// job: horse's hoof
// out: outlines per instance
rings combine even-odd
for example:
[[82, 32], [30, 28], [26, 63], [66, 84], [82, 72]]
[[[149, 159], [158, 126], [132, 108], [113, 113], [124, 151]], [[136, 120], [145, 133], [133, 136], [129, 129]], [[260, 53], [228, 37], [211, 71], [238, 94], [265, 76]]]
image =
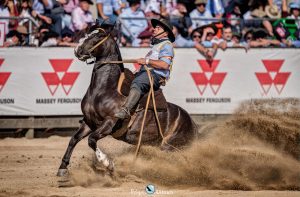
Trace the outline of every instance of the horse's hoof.
[[113, 161], [109, 161], [109, 166], [108, 164], [107, 169], [111, 172], [115, 171], [114, 170], [114, 166], [115, 168], [114, 163]]
[[66, 169], [59, 169], [57, 173], [58, 178], [59, 177], [62, 177], [68, 174], [68, 170]]

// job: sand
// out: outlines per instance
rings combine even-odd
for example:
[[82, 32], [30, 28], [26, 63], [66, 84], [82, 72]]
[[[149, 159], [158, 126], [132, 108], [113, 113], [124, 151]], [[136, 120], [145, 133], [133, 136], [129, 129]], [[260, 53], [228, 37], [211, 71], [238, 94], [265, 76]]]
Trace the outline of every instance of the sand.
[[162, 152], [157, 147], [142, 146], [138, 159], [133, 163], [135, 147], [114, 139], [108, 136], [98, 142], [98, 146], [114, 160], [116, 168], [112, 175], [106, 172], [103, 167], [97, 164], [93, 151], [88, 147], [86, 138], [77, 145], [74, 151], [69, 168], [69, 176], [62, 178], [56, 177], [57, 170], [70, 138], [54, 136], [43, 139], [8, 138], [0, 140], [0, 196], [137, 196], [146, 196], [145, 187], [149, 184], [153, 184], [157, 190], [155, 196], [199, 196], [203, 197], [226, 196], [240, 197], [247, 196], [270, 196], [274, 197], [295, 196], [300, 196], [300, 163], [299, 159], [300, 113], [299, 100], [291, 99], [284, 100], [253, 101], [242, 104], [235, 114], [225, 120], [208, 122], [199, 129], [199, 138], [189, 147], [179, 152], [168, 153]]

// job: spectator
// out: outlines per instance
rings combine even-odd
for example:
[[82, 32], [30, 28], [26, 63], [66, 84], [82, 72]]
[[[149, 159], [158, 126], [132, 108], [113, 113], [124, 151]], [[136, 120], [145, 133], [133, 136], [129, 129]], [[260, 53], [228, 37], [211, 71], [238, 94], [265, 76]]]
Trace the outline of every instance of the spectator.
[[70, 15], [71, 15], [73, 10], [79, 6], [79, 0], [68, 0], [68, 1], [67, 3], [63, 5], [65, 13], [69, 14]]
[[185, 38], [188, 38], [190, 33], [192, 32], [192, 23], [191, 19], [188, 14], [185, 5], [182, 3], [178, 3], [177, 5], [177, 9], [172, 12], [171, 15], [171, 20], [170, 20], [173, 25], [177, 27], [180, 34], [182, 36]]
[[20, 33], [21, 37], [20, 44], [22, 46], [28, 46], [29, 44], [29, 36], [28, 29], [24, 26], [19, 26], [15, 29]]
[[203, 32], [201, 28], [200, 27], [195, 29], [194, 29], [191, 34], [191, 38], [194, 42], [201, 43], [201, 39]]
[[73, 39], [74, 35], [74, 32], [69, 29], [65, 27], [62, 31], [62, 37], [61, 41], [58, 42], [58, 46], [72, 47], [76, 47], [77, 45], [77, 43], [74, 43]]
[[45, 11], [45, 15], [48, 17], [52, 20], [51, 25], [51, 30], [55, 32], [60, 36], [61, 36], [62, 24], [62, 18], [64, 14], [64, 10], [62, 5], [66, 3], [68, 1], [66, 0], [41, 0], [44, 6]]
[[292, 2], [292, 4], [291, 2], [289, 6], [290, 8], [290, 16], [287, 18], [295, 19], [296, 21], [296, 23], [299, 30], [300, 28], [300, 16], [299, 18], [300, 12], [300, 4], [298, 3]]
[[241, 5], [242, 5], [240, 1], [234, 1], [232, 10], [228, 11], [226, 15], [226, 19], [227, 19], [226, 23], [231, 26], [233, 27], [234, 31], [239, 32], [241, 32], [241, 21], [243, 17], [241, 11]]
[[66, 0], [68, 1], [64, 4], [63, 5], [64, 13], [62, 17], [62, 29], [67, 28], [72, 29], [72, 19], [71, 15], [73, 10], [79, 6], [79, 0]]
[[165, 6], [166, 10], [168, 13], [172, 13], [173, 11], [177, 9], [178, 3], [182, 3], [183, 5], [183, 2], [179, 2], [176, 0], [166, 0], [166, 2]]
[[[263, 26], [263, 27], [267, 29], [268, 33], [270, 36], [274, 36], [273, 31], [272, 25], [271, 25], [270, 21], [266, 20], [263, 19], [267, 17], [265, 10], [265, 9], [268, 4], [268, 1], [266, 0], [254, 0], [249, 2], [250, 10], [243, 15], [244, 20], [245, 19], [244, 24], [245, 22], [246, 27], [252, 27], [259, 28]], [[257, 19], [261, 19], [262, 20], [257, 20]]]
[[[98, 13], [99, 18], [97, 19], [104, 20], [109, 20], [112, 24], [116, 22], [117, 18], [121, 13], [121, 5], [120, 5], [118, 0], [96, 0], [97, 7]], [[116, 15], [114, 13], [115, 11]]]
[[8, 47], [19, 46], [22, 40], [22, 36], [21, 35], [18, 31], [14, 30], [11, 31], [7, 34], [6, 41], [5, 41], [3, 46], [6, 47]]
[[[31, 0], [22, 0], [21, 7], [21, 11], [19, 17], [27, 17], [31, 18], [31, 19], [33, 22], [34, 20], [37, 25], [37, 21], [33, 18], [31, 14], [32, 12], [32, 5]], [[27, 27], [29, 19], [24, 19], [20, 21], [19, 22], [18, 26], [26, 25]]]
[[161, 12], [160, 5], [160, 1], [158, 0], [149, 0], [147, 4], [145, 9], [144, 10], [146, 14], [147, 15], [152, 12], [153, 12], [153, 14], [160, 16]]
[[45, 32], [43, 44], [42, 42], [41, 47], [48, 47], [57, 46], [58, 44], [58, 39], [59, 35], [56, 32], [52, 31], [48, 31], [50, 32]]
[[85, 29], [89, 24], [94, 22], [93, 17], [90, 11], [89, 12], [90, 5], [94, 5], [93, 4], [92, 0], [80, 0], [79, 7], [75, 8], [72, 12], [72, 15], [73, 31], [79, 31]]
[[141, 32], [138, 37], [139, 40], [140, 38], [140, 41], [139, 46], [142, 47], [149, 47], [151, 42], [152, 33], [150, 31], [146, 30], [142, 32]]
[[[280, 46], [284, 47], [286, 45], [279, 42], [281, 41], [274, 39], [268, 37], [268, 32], [264, 29], [260, 28], [255, 30], [253, 30], [250, 35], [250, 33], [246, 33], [249, 38], [248, 38], [247, 42], [250, 48], [251, 47], [263, 47], [276, 46]], [[252, 38], [251, 40], [249, 39]]]
[[200, 27], [207, 24], [211, 23], [213, 21], [207, 20], [200, 20], [198, 19], [205, 18], [212, 18], [212, 16], [209, 10], [206, 9], [207, 0], [196, 0], [195, 2], [196, 8], [190, 14], [190, 16], [192, 20], [192, 28], [194, 29], [198, 27]]
[[[13, 17], [17, 17], [19, 15], [18, 12], [16, 4], [17, 3], [13, 0], [8, 0], [7, 4], [8, 10], [9, 8], [10, 16]], [[10, 25], [11, 29], [15, 29], [17, 27], [18, 23], [18, 21], [16, 20], [10, 20], [9, 23], [9, 27]]]
[[202, 33], [203, 31], [201, 38], [201, 43], [206, 47], [212, 47], [212, 42], [211, 42], [216, 34], [217, 33], [217, 29], [215, 25], [213, 24], [209, 24], [211, 25], [206, 25], [201, 27]]
[[196, 48], [198, 52], [202, 54], [206, 59], [210, 60], [214, 57], [215, 53], [215, 50], [213, 49], [210, 50], [206, 48], [201, 44], [200, 45], [201, 37], [201, 33], [199, 32], [199, 28], [195, 29], [191, 34], [193, 39], [192, 40], [188, 40], [184, 38], [179, 34], [178, 34], [177, 30], [178, 29], [173, 27], [173, 31], [176, 39], [175, 40], [175, 47], [192, 47]]
[[[147, 21], [143, 19], [139, 20], [123, 19], [125, 20], [122, 20], [122, 32], [126, 38], [132, 42], [139, 42], [139, 40], [136, 40], [139, 34], [145, 30], [146, 29], [148, 25]], [[129, 8], [124, 9], [120, 16], [121, 18], [145, 18], [145, 14], [139, 9], [140, 7], [140, 0], [129, 0]]]
[[[173, 42], [174, 47], [193, 47], [195, 46], [195, 42], [191, 40], [185, 38], [181, 36], [182, 35], [178, 33], [178, 28], [175, 26], [173, 26], [173, 34], [175, 35], [175, 39], [174, 44]], [[198, 44], [200, 40], [199, 38], [198, 42]], [[197, 33], [192, 32], [195, 34]], [[200, 38], [200, 33], [199, 36]]]
[[222, 39], [219, 40], [219, 46], [222, 50], [226, 50], [228, 47], [232, 47], [243, 48], [247, 51], [248, 49], [248, 45], [245, 44], [247, 43], [239, 43], [240, 39], [233, 39], [233, 35], [232, 28], [229, 26], [225, 27], [223, 29]]
[[[7, 5], [8, 0], [0, 0], [0, 16], [3, 17], [9, 17], [10, 15]], [[3, 19], [1, 20], [0, 18], [0, 22], [5, 24], [5, 31], [7, 35], [9, 32], [9, 21], [5, 19]]]
[[224, 6], [223, 8], [224, 3], [223, 0], [208, 0], [206, 8], [209, 9], [212, 15], [216, 17], [215, 18], [221, 19], [225, 11]]

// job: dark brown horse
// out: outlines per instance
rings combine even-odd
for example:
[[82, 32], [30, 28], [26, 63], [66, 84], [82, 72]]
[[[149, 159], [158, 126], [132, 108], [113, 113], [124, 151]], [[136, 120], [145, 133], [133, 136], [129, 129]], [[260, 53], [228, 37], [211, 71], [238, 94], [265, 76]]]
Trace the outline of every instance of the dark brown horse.
[[[88, 145], [95, 151], [98, 161], [104, 164], [109, 170], [113, 170], [113, 164], [101, 150], [97, 146], [97, 141], [102, 138], [115, 132], [120, 128], [116, 126], [120, 121], [113, 117], [115, 113], [119, 111], [126, 98], [118, 93], [117, 88], [118, 82], [121, 72], [125, 72], [123, 64], [111, 64], [102, 62], [122, 60], [118, 46], [112, 35], [113, 30], [113, 26], [96, 24], [90, 27], [84, 37], [80, 40], [78, 45], [75, 50], [75, 56], [82, 61], [86, 61], [91, 58], [95, 57], [95, 62], [90, 84], [84, 97], [81, 103], [81, 107], [84, 117], [79, 128], [70, 140], [68, 147], [63, 158], [57, 174], [59, 176], [66, 174], [72, 152], [77, 143], [85, 137], [89, 136], [88, 141]], [[167, 110], [163, 112], [158, 113], [163, 133], [167, 143], [162, 144], [161, 147], [164, 150], [172, 150], [174, 145], [176, 147], [181, 147], [188, 144], [193, 139], [197, 132], [197, 127], [187, 112], [175, 104], [167, 103]], [[145, 124], [145, 128], [142, 139], [142, 144], [157, 144], [161, 139], [155, 119], [153, 111], [149, 111], [147, 117]], [[137, 115], [132, 125], [124, 134], [120, 139], [131, 144], [137, 144], [144, 111], [142, 109]]]

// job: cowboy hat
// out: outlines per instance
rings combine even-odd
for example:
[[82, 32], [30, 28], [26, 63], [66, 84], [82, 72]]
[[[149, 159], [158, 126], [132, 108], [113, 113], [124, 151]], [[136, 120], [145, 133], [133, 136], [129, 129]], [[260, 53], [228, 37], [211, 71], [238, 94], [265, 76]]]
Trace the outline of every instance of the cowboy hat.
[[84, 1], [91, 5], [93, 5], [94, 4], [92, 0], [80, 0], [80, 2], [84, 2]]
[[251, 16], [257, 17], [258, 18], [262, 18], [266, 16], [267, 16], [265, 12], [266, 11], [264, 11], [261, 9], [256, 9], [251, 12]]
[[289, 8], [292, 9], [296, 9], [300, 10], [300, 4], [293, 2], [292, 1], [289, 5]]
[[277, 5], [267, 5], [265, 8], [266, 15], [270, 18], [274, 19], [281, 18], [281, 14], [280, 10], [279, 10]]
[[194, 4], [196, 5], [201, 4], [207, 4], [207, 0], [195, 0]]
[[151, 23], [154, 28], [158, 25], [162, 27], [164, 30], [168, 32], [168, 36], [171, 42], [174, 42], [175, 40], [175, 36], [172, 31], [173, 27], [169, 21], [165, 19], [161, 18], [162, 19], [157, 19], [153, 18], [152, 20], [151, 18]]
[[28, 34], [28, 29], [24, 26], [18, 26], [16, 30], [20, 33], [26, 35]]

